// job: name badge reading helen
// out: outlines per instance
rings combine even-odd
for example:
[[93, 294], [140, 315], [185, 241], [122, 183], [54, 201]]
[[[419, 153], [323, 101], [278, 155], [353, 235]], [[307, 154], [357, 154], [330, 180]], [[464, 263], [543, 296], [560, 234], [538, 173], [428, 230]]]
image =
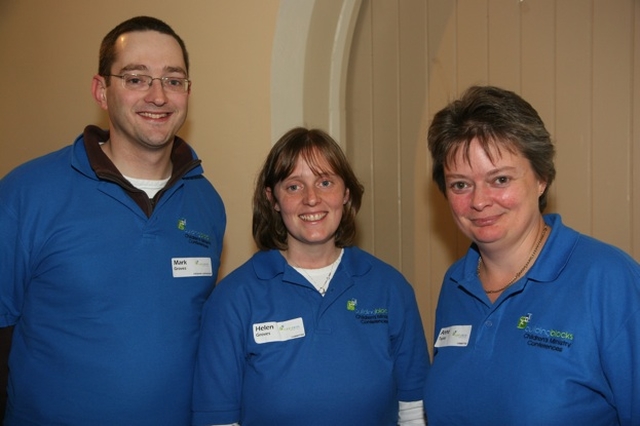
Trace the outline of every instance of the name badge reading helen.
[[272, 342], [279, 342], [304, 337], [305, 333], [303, 321], [301, 317], [282, 322], [266, 322], [253, 324], [253, 329], [254, 339], [256, 343], [260, 344]]
[[210, 258], [172, 258], [171, 261], [172, 273], [174, 278], [208, 276], [212, 276], [212, 264]]
[[445, 347], [449, 346], [466, 347], [469, 341], [472, 327], [471, 325], [453, 325], [455, 326], [444, 327], [441, 329], [434, 347]]

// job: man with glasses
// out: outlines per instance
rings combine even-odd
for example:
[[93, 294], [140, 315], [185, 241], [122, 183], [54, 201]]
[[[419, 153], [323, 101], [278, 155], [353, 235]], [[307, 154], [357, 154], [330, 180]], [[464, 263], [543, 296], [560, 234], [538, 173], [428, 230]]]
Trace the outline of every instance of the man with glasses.
[[121, 23], [105, 36], [100, 49], [99, 70], [92, 82], [92, 95], [109, 117], [109, 130], [89, 125], [71, 146], [24, 164], [0, 180], [0, 327], [14, 326], [5, 425], [188, 425], [190, 417], [193, 366], [198, 338], [201, 307], [216, 282], [226, 221], [223, 203], [213, 186], [204, 178], [202, 167], [193, 150], [176, 134], [185, 121], [191, 87], [188, 56], [183, 40], [165, 23], [152, 17], [136, 17]]

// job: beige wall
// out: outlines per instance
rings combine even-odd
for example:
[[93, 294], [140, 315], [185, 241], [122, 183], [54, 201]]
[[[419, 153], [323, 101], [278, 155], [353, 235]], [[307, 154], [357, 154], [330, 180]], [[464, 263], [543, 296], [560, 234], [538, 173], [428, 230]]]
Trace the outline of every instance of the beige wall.
[[147, 14], [166, 20], [186, 42], [191, 58], [191, 76], [194, 81], [188, 120], [180, 134], [191, 143], [202, 158], [206, 176], [213, 182], [224, 199], [228, 212], [228, 228], [221, 274], [225, 274], [245, 260], [254, 250], [250, 226], [250, 203], [254, 176], [271, 144], [270, 81], [271, 53], [279, 4], [279, 0], [193, 0], [185, 1], [149, 0], [96, 2], [83, 0], [46, 1], [42, 0], [0, 0], [0, 81], [4, 82], [0, 88], [0, 177], [23, 161], [71, 143], [88, 123], [106, 124], [104, 116], [90, 96], [91, 78], [97, 72], [98, 48], [102, 37], [118, 23], [134, 15]]
[[640, 259], [640, 55], [640, 0], [476, 0], [454, 1], [430, 0], [363, 0], [353, 39], [347, 96], [348, 152], [368, 190], [361, 216], [362, 246], [401, 269], [415, 286], [429, 339], [433, 338], [433, 316], [442, 277], [448, 266], [466, 251], [469, 243], [452, 222], [445, 200], [432, 183], [426, 148], [426, 130], [431, 116], [471, 84], [494, 84], [518, 92], [538, 110], [557, 145], [557, 177], [551, 188], [548, 212], [560, 212], [566, 225], [615, 245]]

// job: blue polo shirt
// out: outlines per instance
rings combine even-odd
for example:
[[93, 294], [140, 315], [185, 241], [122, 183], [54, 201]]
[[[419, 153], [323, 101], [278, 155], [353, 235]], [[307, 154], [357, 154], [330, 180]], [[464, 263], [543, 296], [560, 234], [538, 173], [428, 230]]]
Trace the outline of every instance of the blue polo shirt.
[[426, 343], [413, 289], [397, 270], [357, 248], [345, 248], [343, 257], [324, 297], [276, 251], [258, 252], [247, 262], [220, 282], [205, 305], [201, 340], [196, 369], [194, 393], [194, 426], [239, 422], [244, 426], [397, 425], [398, 401], [420, 400], [429, 361]]
[[226, 220], [223, 203], [217, 192], [203, 176], [199, 165], [192, 168], [159, 198], [150, 218], [117, 183], [98, 178], [88, 159], [83, 136], [72, 145], [23, 165], [0, 180], [0, 326], [15, 325], [9, 364], [8, 404], [5, 425], [177, 425], [184, 425], [190, 422], [192, 378], [199, 333], [201, 309], [215, 282], [219, 265]]
[[545, 222], [553, 228], [536, 262], [526, 275], [508, 289], [492, 304], [485, 294], [475, 271], [479, 255], [475, 246], [448, 270], [444, 279], [436, 314], [436, 330], [434, 356], [425, 391], [425, 406], [430, 426], [447, 425], [640, 425], [640, 266], [628, 255], [616, 248], [579, 233], [563, 225], [558, 215], [546, 215]]

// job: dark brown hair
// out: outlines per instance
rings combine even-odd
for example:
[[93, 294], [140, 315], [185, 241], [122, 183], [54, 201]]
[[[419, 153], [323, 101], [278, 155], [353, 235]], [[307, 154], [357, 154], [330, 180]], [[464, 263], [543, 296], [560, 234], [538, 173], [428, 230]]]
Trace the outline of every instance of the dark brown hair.
[[116, 61], [116, 56], [115, 45], [117, 40], [122, 34], [140, 31], [154, 31], [171, 36], [177, 41], [181, 48], [187, 73], [189, 70], [189, 56], [184, 42], [174, 31], [168, 24], [156, 18], [145, 16], [138, 16], [125, 21], [121, 23], [114, 28], [103, 38], [100, 49], [98, 74], [105, 77], [108, 86], [110, 80], [109, 75], [114, 62]]
[[[341, 148], [328, 134], [321, 130], [297, 127], [284, 134], [271, 149], [257, 178], [253, 200], [253, 237], [259, 249], [264, 250], [275, 249], [284, 250], [288, 248], [287, 239], [288, 233], [280, 214], [275, 209], [267, 194], [267, 187], [274, 193], [274, 186], [289, 176], [293, 172], [299, 157], [303, 158], [315, 173], [331, 172], [341, 177], [350, 196], [348, 201], [343, 207], [343, 215], [335, 235], [335, 243], [339, 248], [353, 245], [356, 233], [356, 216], [361, 204], [364, 189], [358, 180]], [[326, 159], [331, 170], [320, 170], [320, 159]]]
[[525, 157], [530, 163], [537, 176], [547, 184], [545, 190], [538, 200], [540, 212], [544, 211], [547, 204], [547, 192], [556, 175], [554, 163], [555, 150], [549, 134], [536, 110], [525, 100], [513, 92], [492, 86], [472, 86], [457, 100], [453, 101], [435, 115], [428, 131], [428, 145], [433, 162], [431, 175], [442, 193], [446, 195], [444, 168], [455, 156], [460, 148], [464, 150], [464, 158], [468, 160], [469, 147], [472, 140], [476, 137], [489, 157], [493, 160], [491, 148], [505, 149]]

